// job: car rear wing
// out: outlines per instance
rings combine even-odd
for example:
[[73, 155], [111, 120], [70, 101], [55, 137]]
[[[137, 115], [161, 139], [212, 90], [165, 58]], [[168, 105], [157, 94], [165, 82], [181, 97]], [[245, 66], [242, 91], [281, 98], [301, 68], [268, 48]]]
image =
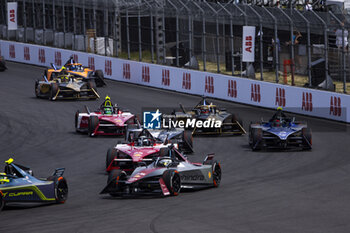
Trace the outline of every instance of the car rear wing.
[[60, 177], [63, 176], [65, 169], [66, 168], [56, 168], [55, 171], [52, 176]]

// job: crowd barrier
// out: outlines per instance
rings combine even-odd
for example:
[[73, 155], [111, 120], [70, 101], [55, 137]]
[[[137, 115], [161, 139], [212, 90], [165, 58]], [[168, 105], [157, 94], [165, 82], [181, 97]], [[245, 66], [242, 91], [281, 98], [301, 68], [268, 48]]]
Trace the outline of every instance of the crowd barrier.
[[6, 60], [42, 66], [50, 66], [51, 62], [58, 66], [62, 66], [72, 54], [76, 61], [93, 69], [99, 69], [103, 70], [105, 77], [109, 79], [180, 92], [211, 97], [251, 105], [274, 109], [281, 105], [286, 111], [340, 121], [349, 123], [350, 103], [350, 95], [318, 90], [271, 83], [237, 77], [179, 68], [146, 63], [121, 59], [74, 51], [36, 45], [0, 40], [0, 55], [4, 56]]

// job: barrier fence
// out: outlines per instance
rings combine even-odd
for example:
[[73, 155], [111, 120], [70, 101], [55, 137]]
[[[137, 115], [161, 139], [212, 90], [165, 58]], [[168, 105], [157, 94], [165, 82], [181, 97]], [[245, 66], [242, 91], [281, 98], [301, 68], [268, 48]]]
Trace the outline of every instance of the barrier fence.
[[[238, 4], [234, 1], [174, 0], [52, 0], [18, 0], [18, 30], [7, 31], [7, 19], [6, 4], [9, 0], [0, 0], [0, 39], [44, 45], [140, 61], [165, 65], [253, 78], [270, 82], [324, 89], [347, 93], [350, 78], [349, 65], [349, 53], [347, 42], [349, 24], [348, 15], [329, 12], [308, 11], [292, 8], [265, 7], [252, 4]], [[247, 71], [246, 63], [242, 61], [242, 26], [256, 26], [255, 57], [254, 68], [252, 72]]]
[[139, 62], [87, 53], [29, 44], [0, 40], [0, 55], [4, 56], [7, 60], [48, 67], [51, 62], [60, 67], [72, 54], [79, 63], [88, 64], [91, 69], [103, 69], [106, 78], [131, 83], [185, 93], [200, 95], [257, 106], [275, 109], [276, 107], [281, 106], [287, 111], [312, 116], [335, 120], [349, 123], [350, 96], [343, 94], [271, 83], [220, 74], [213, 74], [206, 72], [161, 65]]

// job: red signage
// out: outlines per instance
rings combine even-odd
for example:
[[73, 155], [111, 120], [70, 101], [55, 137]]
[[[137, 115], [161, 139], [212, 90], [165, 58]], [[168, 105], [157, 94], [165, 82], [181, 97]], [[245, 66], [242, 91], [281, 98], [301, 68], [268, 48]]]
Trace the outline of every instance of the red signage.
[[213, 94], [214, 92], [214, 78], [211, 76], [206, 76], [205, 79], [205, 92], [208, 93]]
[[9, 54], [10, 58], [16, 58], [15, 51], [15, 47], [12, 43], [10, 46], [9, 44]]
[[39, 49], [38, 52], [38, 59], [40, 63], [45, 63], [45, 59], [46, 61], [45, 56], [45, 50], [43, 49]]
[[29, 47], [25, 46], [24, 49], [24, 60], [29, 61], [30, 59], [30, 52]]
[[190, 73], [184, 72], [183, 75], [182, 89], [190, 90], [191, 88], [191, 75]]
[[94, 57], [88, 57], [88, 66], [91, 70], [95, 71], [95, 66]]
[[312, 94], [312, 93], [307, 92], [303, 92], [302, 97], [302, 110], [307, 111], [311, 111], [309, 112], [313, 111]]
[[251, 101], [256, 102], [260, 102], [261, 100], [260, 84], [251, 84]]
[[150, 81], [150, 71], [149, 66], [142, 66], [142, 81], [145, 82], [149, 83]]
[[57, 66], [61, 66], [62, 65], [61, 52], [57, 51], [55, 51], [55, 63]]
[[276, 94], [275, 105], [283, 107], [285, 107], [286, 103], [285, 90], [284, 88], [276, 88]]
[[113, 75], [112, 74], [112, 61], [110, 60], [105, 60], [105, 74], [109, 76]]
[[228, 96], [235, 98], [237, 98], [237, 84], [236, 80], [228, 80]]
[[162, 69], [162, 85], [166, 86], [170, 86], [170, 71], [167, 69]]
[[12, 8], [9, 12], [10, 20], [11, 22], [15, 23], [16, 13], [17, 12], [13, 9]]
[[335, 116], [339, 116], [339, 118], [342, 114], [341, 102], [341, 98], [339, 97], [331, 96], [330, 101], [330, 109], [329, 114]]
[[131, 78], [130, 69], [130, 64], [126, 63], [124, 63], [123, 66], [123, 78], [125, 79], [129, 79]]

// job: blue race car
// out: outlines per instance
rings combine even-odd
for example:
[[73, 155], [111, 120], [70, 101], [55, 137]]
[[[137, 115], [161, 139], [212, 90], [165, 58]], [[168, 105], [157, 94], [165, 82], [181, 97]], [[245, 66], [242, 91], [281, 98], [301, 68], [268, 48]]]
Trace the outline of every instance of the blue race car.
[[29, 202], [52, 203], [63, 203], [66, 201], [68, 194], [68, 186], [65, 178], [62, 176], [65, 169], [63, 168], [56, 169], [53, 175], [45, 179], [39, 179], [34, 177], [31, 169], [21, 165], [13, 163], [13, 159], [11, 158], [5, 162], [5, 169], [4, 173], [0, 173], [0, 212], [6, 204], [13, 202]]
[[249, 144], [253, 151], [262, 149], [263, 148], [278, 148], [282, 149], [293, 148], [299, 148], [304, 150], [308, 150], [312, 149], [312, 134], [311, 130], [306, 123], [298, 122], [293, 119], [288, 118], [283, 112], [281, 108], [278, 109], [274, 116], [267, 122], [262, 121], [259, 123], [251, 123], [249, 129]]

